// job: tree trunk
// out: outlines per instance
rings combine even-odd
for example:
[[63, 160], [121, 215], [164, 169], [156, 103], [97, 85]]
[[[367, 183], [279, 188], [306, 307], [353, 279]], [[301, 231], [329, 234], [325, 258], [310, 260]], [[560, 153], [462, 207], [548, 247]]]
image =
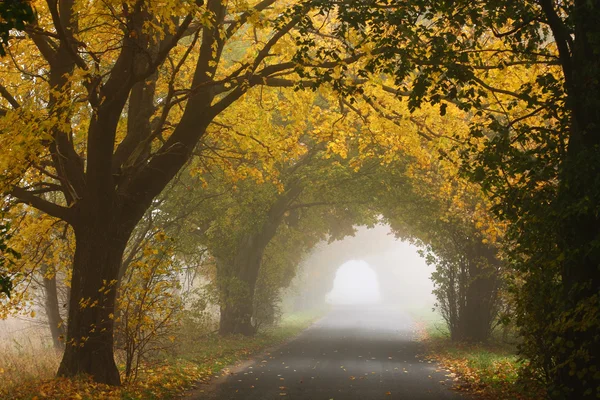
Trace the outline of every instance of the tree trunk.
[[466, 306], [462, 317], [463, 329], [463, 340], [474, 342], [486, 342], [490, 335], [494, 316], [495, 296], [495, 281], [494, 277], [489, 275], [493, 272], [480, 265], [471, 266], [470, 281], [467, 286], [466, 295]]
[[496, 271], [494, 266], [497, 262], [493, 251], [481, 244], [477, 243], [474, 247], [469, 264], [469, 279], [467, 283], [466, 294], [466, 303], [462, 321], [464, 325], [463, 330], [463, 340], [474, 342], [485, 342], [490, 337], [493, 321], [496, 316], [496, 306], [497, 286]]
[[76, 246], [74, 260], [66, 344], [65, 352], [58, 371], [59, 376], [71, 377], [81, 374], [91, 375], [96, 382], [120, 386], [120, 376], [114, 359], [113, 346], [114, 314], [118, 284], [117, 280], [123, 254], [129, 235], [119, 230], [110, 218], [103, 220], [99, 218], [97, 223], [82, 223], [75, 226]]
[[[600, 199], [598, 188], [598, 178], [600, 174], [600, 144], [596, 143], [581, 153], [573, 156], [564, 175], [558, 205], [561, 210], [569, 210], [567, 217], [560, 222], [559, 247], [565, 259], [563, 263], [561, 276], [563, 287], [561, 302], [562, 310], [557, 310], [561, 323], [562, 346], [554, 362], [557, 370], [556, 383], [559, 389], [568, 388], [567, 398], [588, 399], [600, 397], [600, 388], [597, 377], [593, 377], [593, 370], [600, 371], [600, 324], [598, 320], [600, 313], [600, 252], [598, 242], [600, 235], [600, 220], [597, 209]], [[600, 140], [600, 133], [595, 136]]]
[[64, 322], [60, 314], [60, 311], [58, 298], [58, 294], [55, 275], [50, 278], [46, 276], [48, 267], [45, 264], [42, 269], [42, 272], [44, 276], [43, 281], [45, 292], [45, 310], [47, 315], [49, 327], [53, 342], [54, 348], [61, 351], [64, 350], [65, 330]]
[[289, 189], [283, 194], [277, 198], [270, 208], [262, 225], [256, 233], [244, 235], [237, 246], [237, 251], [233, 259], [224, 256], [217, 265], [217, 277], [221, 298], [221, 323], [219, 331], [221, 335], [236, 334], [253, 335], [256, 331], [252, 323], [252, 317], [254, 309], [254, 293], [265, 249], [276, 234], [278, 228], [290, 203], [294, 201], [301, 192], [303, 187], [298, 183], [290, 185]]
[[253, 311], [252, 302], [250, 301], [241, 301], [233, 304], [222, 306], [220, 308], [220, 319], [219, 334], [222, 335], [241, 334], [245, 336], [251, 336], [255, 334], [256, 330], [252, 323], [251, 319]]
[[[575, 127], [570, 144], [556, 206], [557, 213], [562, 219], [558, 235], [560, 252], [564, 258], [561, 274], [563, 289], [561, 301], [562, 315], [557, 316], [564, 321], [560, 324], [565, 327], [564, 332], [560, 332], [564, 343], [570, 343], [570, 347], [564, 346], [556, 357], [557, 373], [556, 382], [559, 388], [568, 388], [567, 397], [580, 399], [595, 398], [600, 395], [600, 389], [597, 378], [592, 378], [593, 373], [588, 371], [600, 370], [600, 325], [597, 320], [600, 313], [600, 247], [598, 243], [600, 236], [600, 218], [598, 214], [598, 204], [600, 204], [600, 193], [598, 181], [600, 174], [600, 119], [597, 115], [595, 121], [587, 127], [594, 126], [593, 130], [583, 131]], [[576, 143], [575, 137], [579, 137], [585, 143], [583, 147]]]
[[249, 336], [253, 335], [256, 331], [252, 323], [254, 293], [265, 248], [268, 243], [260, 239], [255, 235], [249, 235], [243, 238], [233, 263], [227, 265], [221, 262], [218, 273], [221, 277], [222, 292], [220, 324], [219, 331], [220, 335], [239, 334]]
[[568, 96], [568, 106], [572, 112], [567, 154], [562, 170], [558, 197], [554, 210], [559, 219], [558, 227], [559, 247], [564, 258], [561, 274], [563, 284], [561, 325], [565, 330], [561, 333], [565, 344], [556, 355], [557, 374], [556, 379], [559, 388], [568, 387], [568, 393], [561, 393], [569, 398], [588, 399], [600, 397], [598, 373], [600, 369], [600, 301], [598, 297], [600, 292], [600, 217], [599, 213], [600, 195], [600, 98], [600, 55], [598, 47], [600, 8], [597, 1], [575, 0], [571, 19], [576, 25], [571, 57], [563, 65]]

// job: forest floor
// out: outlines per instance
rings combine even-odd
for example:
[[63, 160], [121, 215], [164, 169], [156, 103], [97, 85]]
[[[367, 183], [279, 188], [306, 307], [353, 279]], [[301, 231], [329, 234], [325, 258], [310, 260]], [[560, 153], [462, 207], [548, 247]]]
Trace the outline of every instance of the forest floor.
[[28, 399], [32, 400], [51, 399], [131, 399], [169, 399], [179, 397], [200, 383], [209, 381], [215, 377], [227, 372], [224, 368], [272, 346], [283, 343], [298, 335], [323, 315], [323, 310], [284, 316], [277, 326], [263, 331], [252, 338], [233, 336], [222, 338], [215, 334], [203, 334], [199, 336], [178, 337], [174, 347], [162, 357], [154, 359], [140, 367], [136, 380], [117, 388], [95, 383], [86, 378], [76, 379], [54, 378], [54, 374], [60, 361], [60, 356], [49, 346], [39, 346], [38, 341], [26, 337], [24, 342], [12, 340], [6, 343], [0, 343], [0, 399]]
[[473, 394], [476, 399], [497, 399], [538, 400], [546, 397], [544, 389], [541, 383], [533, 378], [525, 377], [521, 373], [527, 361], [521, 360], [517, 353], [516, 339], [510, 334], [503, 336], [501, 332], [494, 332], [490, 340], [486, 343], [459, 343], [451, 341], [447, 329], [440, 317], [423, 310], [413, 310], [411, 314], [419, 326], [419, 336], [427, 351], [427, 356], [430, 360], [434, 360], [451, 372], [459, 384], [453, 387], [457, 390]]

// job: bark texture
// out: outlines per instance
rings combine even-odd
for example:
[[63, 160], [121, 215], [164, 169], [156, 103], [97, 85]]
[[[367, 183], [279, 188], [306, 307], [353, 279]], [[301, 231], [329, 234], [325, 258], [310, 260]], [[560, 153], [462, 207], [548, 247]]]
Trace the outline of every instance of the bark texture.
[[114, 319], [118, 274], [128, 235], [117, 232], [110, 220], [105, 222], [76, 227], [76, 249], [73, 268], [66, 346], [64, 355], [58, 371], [59, 376], [75, 376], [81, 374], [90, 374], [96, 382], [116, 385], [120, 385], [120, 378], [113, 354]]

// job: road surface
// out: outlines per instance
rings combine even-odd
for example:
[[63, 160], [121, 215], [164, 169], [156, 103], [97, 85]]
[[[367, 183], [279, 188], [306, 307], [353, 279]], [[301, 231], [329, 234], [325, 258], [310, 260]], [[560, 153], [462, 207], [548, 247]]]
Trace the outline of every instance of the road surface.
[[414, 400], [427, 399], [464, 399], [461, 395], [450, 390], [452, 379], [446, 376], [447, 372], [435, 365], [420, 358], [421, 346], [414, 339], [414, 325], [407, 315], [391, 307], [373, 306], [335, 308], [325, 317], [303, 333], [296, 339], [273, 352], [235, 371], [214, 389], [211, 399], [233, 399], [258, 400], [281, 399], [335, 400], [406, 399]]

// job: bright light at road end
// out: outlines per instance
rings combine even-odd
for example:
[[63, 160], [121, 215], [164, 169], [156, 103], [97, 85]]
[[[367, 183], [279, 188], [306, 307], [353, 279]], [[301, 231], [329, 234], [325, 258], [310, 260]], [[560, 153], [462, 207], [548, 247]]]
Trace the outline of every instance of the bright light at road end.
[[326, 302], [333, 304], [373, 304], [381, 301], [379, 286], [376, 272], [364, 261], [350, 260], [338, 268], [334, 281], [333, 288], [326, 296]]

